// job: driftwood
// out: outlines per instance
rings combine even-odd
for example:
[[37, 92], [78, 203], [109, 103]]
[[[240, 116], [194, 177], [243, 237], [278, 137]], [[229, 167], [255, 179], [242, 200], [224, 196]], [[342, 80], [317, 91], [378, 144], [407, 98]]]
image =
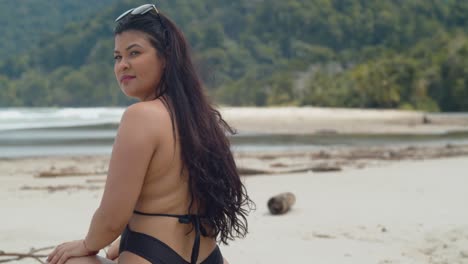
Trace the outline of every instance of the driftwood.
[[332, 172], [341, 171], [342, 169], [340, 166], [328, 164], [326, 163], [323, 163], [308, 167], [296, 169], [292, 169], [283, 171], [280, 173], [290, 173], [309, 172], [309, 171], [316, 172]]
[[31, 248], [32, 249], [28, 252], [30, 253], [21, 253], [5, 252], [0, 250], [0, 258], [8, 258], [6, 259], [0, 259], [0, 263], [5, 263], [14, 261], [18, 261], [22, 259], [28, 258], [32, 258], [41, 263], [45, 264], [46, 262], [42, 261], [41, 258], [45, 258], [49, 255], [39, 254], [37, 254], [38, 252], [46, 250], [50, 250], [54, 248], [53, 246], [49, 247], [46, 247], [37, 249]]
[[321, 163], [311, 168], [311, 171], [316, 172], [327, 172], [340, 171], [342, 170], [340, 166], [325, 163]]
[[44, 190], [49, 192], [50, 193], [56, 192], [56, 191], [77, 190], [98, 190], [104, 188], [100, 186], [90, 185], [62, 185], [52, 186], [48, 185], [50, 186], [23, 186], [19, 189], [21, 190], [30, 191], [40, 191]]
[[287, 192], [286, 193], [282, 193], [275, 196], [269, 199], [267, 205], [271, 214], [275, 215], [284, 214], [288, 212], [292, 207], [296, 200], [294, 193]]
[[242, 167], [238, 167], [237, 170], [237, 172], [241, 175], [248, 175], [263, 174], [267, 174], [272, 173], [269, 171], [257, 169], [247, 168]]
[[251, 168], [242, 167], [238, 167], [237, 170], [239, 174], [244, 176], [251, 175], [277, 174], [293, 173], [308, 172], [310, 171], [315, 172], [330, 172], [341, 171], [342, 169], [340, 166], [332, 164], [324, 163], [317, 164], [312, 166], [309, 166], [301, 168], [288, 168], [287, 169], [288, 165], [281, 163], [275, 163], [270, 166], [275, 168], [281, 167], [282, 169], [267, 170]]
[[106, 179], [88, 179], [87, 178], [86, 183], [105, 183], [106, 181]]
[[62, 177], [81, 176], [88, 176], [99, 175], [103, 175], [107, 174], [107, 171], [82, 171], [70, 169], [64, 169], [60, 170], [48, 170], [39, 172], [36, 176], [36, 177], [43, 178], [51, 178]]

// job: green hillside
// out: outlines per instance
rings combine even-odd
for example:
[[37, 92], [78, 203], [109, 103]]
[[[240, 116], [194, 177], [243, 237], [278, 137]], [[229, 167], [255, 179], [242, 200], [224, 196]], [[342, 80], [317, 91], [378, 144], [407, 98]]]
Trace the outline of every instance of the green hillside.
[[19, 1], [7, 0], [2, 0], [0, 4], [0, 35], [3, 39], [0, 43], [0, 58], [4, 58], [9, 55], [17, 54], [29, 50], [37, 44], [41, 37], [44, 38], [50, 33], [56, 33], [62, 31], [65, 25], [71, 22], [81, 21], [87, 19], [113, 2], [112, 0], [101, 0], [97, 1], [91, 0], [82, 0], [78, 1], [74, 0], [23, 0]]
[[[309, 105], [355, 107], [422, 109], [437, 111], [468, 111], [468, 38], [466, 34], [468, 23], [468, 2], [452, 0], [369, 1], [365, 0], [279, 0], [260, 1], [244, 0], [235, 1], [217, 0], [192, 1], [188, 0], [163, 1], [157, 6], [179, 24], [192, 44], [194, 57], [201, 75], [212, 96], [220, 103], [235, 105]], [[0, 106], [67, 106], [124, 105], [131, 102], [121, 94], [113, 77], [112, 64], [113, 39], [112, 35], [113, 19], [123, 11], [145, 2], [122, 0], [104, 6], [89, 18], [72, 20], [58, 33], [44, 32], [35, 46], [18, 55], [8, 57], [0, 61], [0, 88], [4, 90], [0, 95]]]

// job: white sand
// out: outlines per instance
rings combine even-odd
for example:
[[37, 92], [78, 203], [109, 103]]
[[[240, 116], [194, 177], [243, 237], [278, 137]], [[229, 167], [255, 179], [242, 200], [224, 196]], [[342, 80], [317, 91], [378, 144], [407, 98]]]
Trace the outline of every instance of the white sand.
[[[349, 263], [369, 264], [392, 263], [468, 263], [468, 190], [467, 157], [413, 162], [406, 161], [378, 167], [332, 173], [309, 173], [271, 176], [251, 176], [245, 179], [248, 190], [258, 209], [249, 218], [250, 235], [221, 248], [230, 263], [328, 263], [332, 264]], [[0, 250], [20, 252], [27, 252], [31, 246], [42, 247], [69, 240], [82, 238], [86, 232], [93, 211], [98, 205], [102, 190], [74, 190], [51, 193], [44, 191], [20, 190], [22, 185], [39, 186], [66, 184], [103, 185], [99, 183], [85, 184], [86, 179], [102, 179], [102, 176], [43, 179], [33, 178], [30, 172], [24, 169], [19, 173], [10, 172], [0, 165]], [[296, 194], [297, 202], [292, 212], [282, 216], [272, 216], [268, 214], [266, 203], [269, 197], [284, 191], [291, 191]], [[20, 263], [36, 263], [30, 259]]]
[[[448, 132], [461, 131], [468, 131], [468, 118], [463, 116], [456, 118], [445, 116], [436, 116], [417, 111], [389, 110], [311, 107], [223, 107], [219, 109], [225, 119], [240, 132], [284, 134], [338, 133], [394, 134], [396, 133], [413, 134], [440, 134]], [[430, 124], [423, 124], [424, 115], [429, 118]]]
[[[251, 233], [246, 239], [237, 241], [223, 249], [225, 256], [234, 263], [328, 263], [332, 264], [347, 263], [373, 264], [380, 263], [468, 263], [468, 254], [464, 259], [462, 255], [468, 253], [468, 190], [467, 158], [450, 159], [419, 162], [402, 162], [383, 167], [334, 173], [287, 175], [267, 177], [262, 176], [248, 178], [247, 185], [252, 197], [257, 203], [258, 209], [250, 218]], [[297, 202], [293, 211], [283, 216], [270, 216], [265, 204], [271, 195], [285, 191], [291, 191], [296, 194]], [[384, 227], [387, 231], [381, 232]]]

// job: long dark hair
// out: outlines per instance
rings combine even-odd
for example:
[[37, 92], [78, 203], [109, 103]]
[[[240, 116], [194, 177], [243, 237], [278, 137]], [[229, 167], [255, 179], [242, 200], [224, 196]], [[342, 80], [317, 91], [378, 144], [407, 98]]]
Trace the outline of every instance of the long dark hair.
[[189, 174], [189, 185], [191, 197], [191, 203], [187, 211], [191, 212], [194, 201], [198, 203], [202, 209], [207, 223], [213, 231], [213, 237], [218, 237], [219, 241], [225, 244], [236, 237], [244, 237], [248, 231], [247, 216], [254, 205], [248, 196], [245, 188], [240, 179], [226, 133], [234, 134], [235, 132], [225, 121], [218, 110], [214, 108], [206, 95], [192, 62], [189, 52], [189, 47], [182, 33], [172, 21], [160, 12], [159, 16], [150, 12], [144, 15], [129, 15], [117, 23], [114, 33], [116, 35], [129, 30], [136, 30], [146, 33], [151, 43], [166, 60], [166, 64], [161, 80], [155, 90], [156, 98], [163, 99], [171, 114], [174, 139], [177, 134], [181, 149], [181, 158]]

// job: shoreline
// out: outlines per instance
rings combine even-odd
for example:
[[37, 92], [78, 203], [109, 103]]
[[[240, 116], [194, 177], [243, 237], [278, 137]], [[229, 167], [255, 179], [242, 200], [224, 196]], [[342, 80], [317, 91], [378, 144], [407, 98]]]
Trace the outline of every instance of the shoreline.
[[[420, 146], [412, 144], [399, 146], [394, 145], [380, 146], [350, 146], [340, 147], [336, 146], [315, 150], [265, 151], [250, 151], [246, 152], [238, 151], [232, 151], [240, 176], [261, 175], [272, 175], [288, 173], [315, 172], [319, 173], [377, 166], [403, 161], [415, 161], [429, 159], [434, 160], [455, 157], [468, 157], [468, 144], [447, 144], [431, 146]], [[55, 178], [100, 176], [105, 177], [110, 157], [107, 153], [97, 155], [72, 155], [50, 156], [8, 157], [0, 158], [0, 173], [7, 175], [27, 174], [36, 178]]]
[[[238, 107], [218, 106], [216, 108], [227, 122], [242, 133], [281, 134], [401, 134], [426, 135], [443, 134], [457, 132], [468, 132], [468, 113], [431, 113], [427, 112], [390, 109], [340, 108], [316, 107], [307, 106], [301, 107]], [[7, 133], [15, 130], [20, 131], [37, 129], [102, 127], [106, 126], [116, 128], [125, 109], [124, 107], [115, 108], [97, 107], [93, 108], [40, 108], [47, 109], [48, 116], [41, 114], [39, 119], [48, 121], [32, 123], [28, 116], [32, 113], [36, 113], [35, 108], [16, 109], [0, 109], [0, 133]]]

